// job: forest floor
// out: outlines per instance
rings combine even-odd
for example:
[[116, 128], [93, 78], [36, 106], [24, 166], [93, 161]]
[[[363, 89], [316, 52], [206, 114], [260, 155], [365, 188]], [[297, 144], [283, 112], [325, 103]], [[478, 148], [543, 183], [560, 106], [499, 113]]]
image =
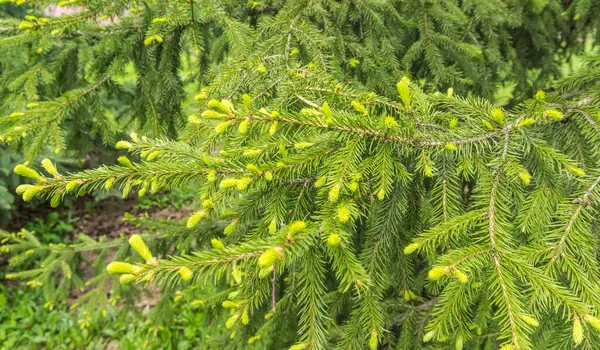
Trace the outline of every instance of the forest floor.
[[[63, 207], [53, 208], [43, 203], [39, 203], [34, 206], [23, 205], [13, 212], [11, 220], [3, 224], [0, 228], [10, 232], [16, 232], [25, 227], [31, 227], [39, 236], [54, 235], [65, 241], [73, 241], [81, 232], [96, 239], [105, 235], [109, 240], [116, 239], [122, 236], [128, 237], [135, 233], [143, 233], [143, 228], [138, 227], [134, 222], [122, 220], [126, 213], [136, 216], [144, 213], [151, 217], [158, 219], [182, 220], [189, 215], [189, 211], [181, 207], [181, 199], [176, 206], [170, 205], [168, 197], [161, 202], [146, 201], [145, 206], [141, 206], [140, 198], [134, 197], [124, 199], [116, 196], [110, 196], [96, 201], [92, 196], [84, 196]], [[152, 307], [159, 298], [159, 291], [149, 288], [136, 305], [140, 307]], [[81, 268], [84, 279], [93, 277], [93, 273], [89, 264], [82, 263]], [[68, 306], [75, 302], [83, 292], [73, 289], [67, 302]], [[92, 261], [96, 260], [95, 251], [85, 253], [85, 260]], [[18, 280], [7, 280], [7, 287], [18, 287]], [[0, 270], [4, 270], [7, 260], [0, 258]], [[107, 261], [111, 260], [116, 252], [110, 251], [107, 256]], [[32, 228], [31, 223], [36, 223]]]
[[110, 197], [94, 202], [92, 208], [87, 204], [91, 202], [90, 198], [82, 197], [73, 202], [70, 207], [60, 208], [51, 208], [50, 206], [38, 205], [34, 207], [23, 206], [12, 213], [12, 218], [0, 228], [12, 232], [18, 231], [28, 223], [43, 220], [53, 212], [58, 212], [60, 219], [73, 225], [72, 238], [76, 237], [78, 233], [83, 233], [94, 238], [104, 236], [108, 238], [116, 238], [123, 234], [127, 236], [139, 231], [135, 224], [122, 220], [126, 212], [135, 216], [143, 212], [154, 218], [163, 219], [181, 220], [189, 214], [187, 210], [170, 206], [153, 208], [146, 210], [138, 207], [139, 198], [126, 198]]

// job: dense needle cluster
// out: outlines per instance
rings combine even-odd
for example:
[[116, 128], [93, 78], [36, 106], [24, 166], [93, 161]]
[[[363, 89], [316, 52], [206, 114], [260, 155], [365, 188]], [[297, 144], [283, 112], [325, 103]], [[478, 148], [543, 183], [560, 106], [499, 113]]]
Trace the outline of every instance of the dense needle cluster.
[[[449, 1], [275, 1], [251, 6], [218, 1], [129, 4], [94, 0], [81, 14], [50, 19], [24, 19], [3, 41], [38, 43], [53, 37], [64, 46], [81, 40], [82, 60], [90, 60], [83, 70], [97, 78], [45, 101], [35, 88], [22, 96], [33, 103], [0, 120], [0, 134], [30, 151], [32, 162], [15, 167], [16, 173], [33, 181], [16, 189], [25, 201], [43, 197], [56, 207], [65, 197], [112, 189], [141, 196], [192, 185], [199, 191], [194, 211], [184, 223], [127, 217], [148, 229], [146, 234], [110, 242], [82, 236], [70, 246], [44, 246], [29, 231], [5, 235], [3, 249], [12, 254], [13, 278], [21, 278], [43, 287], [49, 300], [58, 301], [74, 286], [89, 291], [77, 304], [109, 302], [103, 288], [111, 282], [114, 294], [135, 296], [138, 287], [159, 286], [165, 298], [198, 303], [207, 317], [222, 320], [232, 337], [225, 342], [243, 347], [304, 349], [455, 348], [547, 349], [600, 346], [600, 268], [597, 249], [598, 206], [600, 194], [600, 58], [586, 56], [584, 69], [559, 80], [556, 57], [582, 50], [577, 41], [596, 33], [595, 2], [576, 1], [564, 8], [561, 2], [518, 4], [500, 1], [457, 2]], [[112, 91], [123, 88], [117, 78], [132, 63], [137, 75], [130, 102], [137, 110], [114, 114], [133, 118], [136, 132], [115, 144], [124, 153], [114, 165], [65, 174], [49, 159], [42, 160], [43, 175], [32, 163], [49, 136], [63, 150], [77, 109], [86, 111], [85, 123], [117, 123], [101, 121]], [[88, 250], [119, 250], [112, 261], [97, 260], [95, 277], [86, 283], [77, 276], [78, 257]], [[500, 81], [515, 81], [514, 105], [504, 108], [490, 102]], [[42, 268], [17, 270], [29, 259], [44, 257]], [[181, 65], [195, 72], [190, 81], [181, 81]], [[39, 63], [59, 59], [54, 54], [42, 55]], [[183, 107], [184, 88], [195, 91]], [[96, 17], [117, 15], [112, 22], [99, 22]], [[101, 128], [111, 143], [115, 135]], [[22, 74], [32, 74], [32, 61]], [[47, 32], [49, 23], [60, 33]], [[189, 116], [180, 119], [184, 106]], [[97, 103], [83, 103], [93, 96]]]

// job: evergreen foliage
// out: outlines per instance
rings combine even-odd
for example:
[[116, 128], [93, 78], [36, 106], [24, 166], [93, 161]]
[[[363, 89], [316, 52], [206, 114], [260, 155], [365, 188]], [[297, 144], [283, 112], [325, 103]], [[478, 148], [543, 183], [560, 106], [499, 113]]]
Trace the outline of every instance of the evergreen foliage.
[[[126, 217], [148, 228], [147, 234], [110, 241], [81, 236], [71, 245], [43, 245], [30, 232], [4, 233], [3, 250], [11, 253], [12, 277], [42, 288], [49, 303], [60, 303], [73, 287], [88, 291], [76, 304], [84, 308], [108, 304], [107, 285], [114, 295], [135, 296], [140, 286], [159, 286], [165, 299], [202, 300], [206, 313], [226, 318], [225, 326], [231, 330], [230, 346], [278, 349], [444, 348], [561, 349], [600, 347], [600, 270], [596, 240], [600, 182], [600, 97], [598, 90], [600, 57], [588, 55], [583, 69], [563, 79], [560, 75], [560, 63], [583, 50], [583, 41], [596, 42], [598, 1], [519, 1], [276, 1], [252, 4], [221, 1], [128, 3], [89, 0], [79, 14], [43, 20], [3, 21], [1, 45], [18, 45], [29, 61], [18, 66], [3, 57], [2, 93], [15, 112], [0, 121], [0, 132], [24, 148], [32, 161], [46, 144], [62, 149], [83, 130], [112, 142], [122, 117], [138, 131], [115, 145], [126, 152], [116, 164], [65, 174], [48, 159], [42, 161], [43, 174], [29, 164], [16, 167], [15, 172], [34, 181], [16, 190], [27, 201], [39, 196], [56, 206], [66, 197], [114, 188], [141, 196], [185, 186], [198, 187], [197, 209], [186, 222], [157, 221], [144, 217]], [[501, 108], [492, 102], [500, 82], [515, 81], [515, 104]], [[93, 265], [97, 276], [86, 282], [77, 274], [86, 251], [100, 251]], [[136, 72], [135, 87], [127, 92], [118, 81], [129, 66]], [[196, 91], [187, 122], [181, 117], [186, 89]], [[125, 110], [108, 113], [111, 98], [127, 103]], [[181, 67], [194, 71], [181, 80]], [[40, 267], [29, 268], [33, 260], [42, 260]], [[105, 262], [109, 249], [118, 253]]]

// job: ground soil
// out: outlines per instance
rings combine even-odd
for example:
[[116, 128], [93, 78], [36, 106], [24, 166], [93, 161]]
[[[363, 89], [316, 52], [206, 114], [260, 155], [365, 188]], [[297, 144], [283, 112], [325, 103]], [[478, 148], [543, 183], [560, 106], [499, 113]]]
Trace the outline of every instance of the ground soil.
[[176, 220], [184, 218], [190, 213], [186, 210], [172, 207], [156, 208], [146, 211], [136, 208], [137, 198], [129, 198], [109, 197], [96, 202], [91, 196], [84, 196], [72, 202], [70, 206], [53, 208], [44, 203], [38, 203], [34, 206], [21, 204], [13, 212], [10, 220], [2, 224], [0, 228], [10, 232], [18, 231], [28, 222], [46, 218], [50, 212], [59, 212], [61, 219], [71, 223], [74, 227], [73, 236], [76, 237], [80, 232], [92, 237], [106, 236], [110, 238], [116, 238], [122, 234], [128, 236], [139, 231], [135, 224], [122, 221], [126, 212], [135, 215], [145, 212], [152, 217], [164, 219], [172, 219]]

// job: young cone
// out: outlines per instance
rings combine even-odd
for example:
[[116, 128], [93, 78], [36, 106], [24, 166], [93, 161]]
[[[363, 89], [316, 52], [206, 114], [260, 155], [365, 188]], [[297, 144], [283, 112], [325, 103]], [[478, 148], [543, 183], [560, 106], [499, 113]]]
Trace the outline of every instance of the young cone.
[[129, 243], [132, 248], [149, 264], [153, 262], [153, 257], [150, 250], [149, 249], [139, 234], [133, 234], [129, 239]]

